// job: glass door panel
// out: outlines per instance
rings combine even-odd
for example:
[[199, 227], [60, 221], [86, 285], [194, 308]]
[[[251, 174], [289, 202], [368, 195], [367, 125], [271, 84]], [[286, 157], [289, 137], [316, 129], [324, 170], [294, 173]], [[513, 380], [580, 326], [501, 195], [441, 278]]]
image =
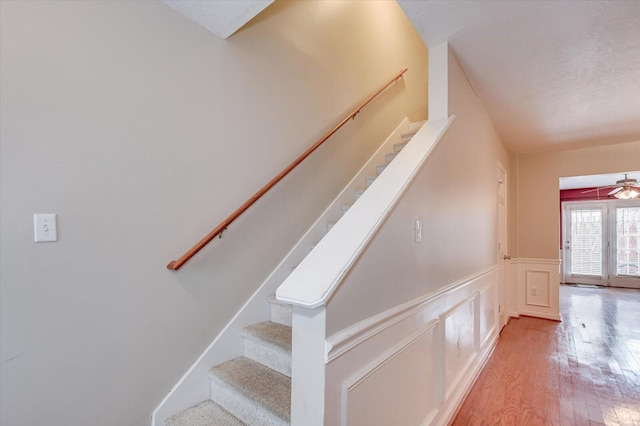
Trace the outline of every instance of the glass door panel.
[[634, 287], [640, 288], [640, 205], [631, 205], [627, 202], [615, 207], [615, 221], [612, 225], [614, 235], [611, 256], [612, 260], [611, 281], [611, 285], [615, 286]]

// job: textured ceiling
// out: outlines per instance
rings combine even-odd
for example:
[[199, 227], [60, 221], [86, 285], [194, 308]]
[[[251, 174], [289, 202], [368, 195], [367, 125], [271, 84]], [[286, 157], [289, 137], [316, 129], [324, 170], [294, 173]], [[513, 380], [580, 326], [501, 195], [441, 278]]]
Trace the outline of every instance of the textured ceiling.
[[640, 0], [592, 1], [425, 1], [399, 0], [401, 5], [427, 45], [432, 46], [447, 41], [457, 56], [475, 90], [485, 106], [503, 142], [511, 152], [522, 153], [627, 142], [640, 140]]
[[226, 39], [273, 2], [275, 0], [160, 0], [165, 4], [199, 24], [220, 37]]

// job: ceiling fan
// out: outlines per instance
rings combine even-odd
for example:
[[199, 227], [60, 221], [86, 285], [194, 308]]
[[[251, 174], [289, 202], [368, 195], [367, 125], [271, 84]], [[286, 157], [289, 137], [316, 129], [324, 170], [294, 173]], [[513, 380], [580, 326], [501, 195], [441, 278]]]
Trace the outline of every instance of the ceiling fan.
[[600, 187], [582, 192], [585, 193], [602, 190], [600, 189], [615, 188], [606, 195], [608, 196], [613, 196], [619, 199], [632, 199], [640, 196], [640, 185], [636, 179], [628, 178], [628, 174], [624, 173], [624, 179], [618, 180], [615, 185]]

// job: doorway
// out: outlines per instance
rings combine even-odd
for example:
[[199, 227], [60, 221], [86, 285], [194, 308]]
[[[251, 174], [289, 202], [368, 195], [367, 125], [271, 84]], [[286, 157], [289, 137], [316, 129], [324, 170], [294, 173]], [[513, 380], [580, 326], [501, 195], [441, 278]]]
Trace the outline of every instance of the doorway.
[[562, 238], [563, 246], [563, 283], [588, 284], [619, 287], [640, 288], [640, 200], [610, 200], [595, 202], [563, 202]]

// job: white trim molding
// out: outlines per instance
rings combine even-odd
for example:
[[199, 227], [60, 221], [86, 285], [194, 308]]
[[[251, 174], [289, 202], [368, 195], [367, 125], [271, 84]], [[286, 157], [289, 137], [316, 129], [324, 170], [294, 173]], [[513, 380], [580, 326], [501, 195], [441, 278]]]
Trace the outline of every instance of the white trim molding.
[[[325, 362], [328, 363], [358, 345], [400, 322], [419, 314], [423, 310], [446, 295], [460, 292], [463, 288], [467, 288], [480, 281], [495, 279], [496, 267], [492, 267], [482, 272], [446, 286], [432, 293], [412, 300], [368, 318], [329, 337], [326, 342], [326, 349]], [[483, 291], [491, 287], [486, 285]]]

